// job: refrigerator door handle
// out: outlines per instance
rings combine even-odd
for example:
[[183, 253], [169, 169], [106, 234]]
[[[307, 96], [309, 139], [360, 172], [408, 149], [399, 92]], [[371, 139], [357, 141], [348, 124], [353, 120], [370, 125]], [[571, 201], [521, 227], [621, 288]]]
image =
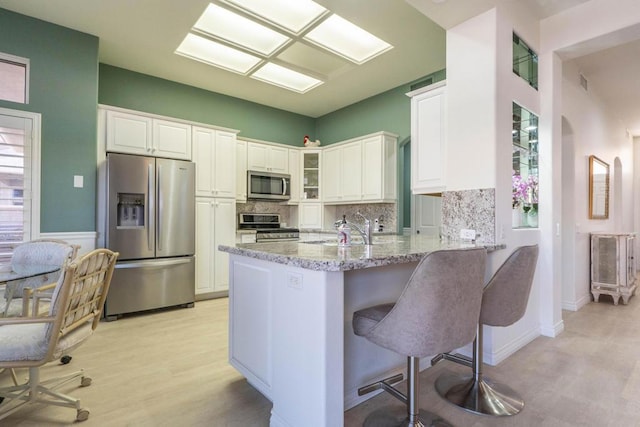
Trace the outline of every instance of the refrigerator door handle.
[[162, 178], [161, 166], [159, 163], [157, 166], [157, 220], [156, 225], [157, 247], [157, 251], [162, 251], [162, 238], [161, 231], [163, 224], [162, 218], [163, 204], [161, 186], [161, 176]]
[[[147, 232], [147, 236], [148, 250], [153, 250], [151, 239], [152, 234], [152, 230], [150, 228], [150, 216], [149, 216], [151, 209], [149, 201], [147, 201], [146, 206], [146, 216], [145, 221]], [[153, 165], [148, 163], [148, 168], [147, 197], [150, 198], [151, 196], [152, 186], [154, 177], [153, 176]]]
[[185, 257], [183, 258], [175, 259], [158, 261], [154, 261], [126, 262], [116, 264], [115, 269], [147, 268], [163, 268], [167, 266], [186, 264], [193, 262], [193, 257]]

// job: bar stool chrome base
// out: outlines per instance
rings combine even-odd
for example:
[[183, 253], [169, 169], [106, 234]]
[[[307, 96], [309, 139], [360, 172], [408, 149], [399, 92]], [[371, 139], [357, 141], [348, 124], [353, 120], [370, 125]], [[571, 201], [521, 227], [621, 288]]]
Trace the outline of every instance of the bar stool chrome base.
[[363, 424], [363, 427], [453, 427], [450, 423], [438, 416], [421, 408], [419, 414], [419, 419], [411, 423], [407, 415], [407, 410], [406, 406], [387, 406], [379, 409], [368, 415]]
[[440, 396], [459, 407], [470, 412], [477, 414], [495, 416], [511, 416], [520, 412], [524, 406], [524, 400], [511, 388], [505, 384], [495, 383], [489, 379], [481, 377], [477, 379], [473, 376], [447, 373], [440, 376], [435, 383], [436, 389]]

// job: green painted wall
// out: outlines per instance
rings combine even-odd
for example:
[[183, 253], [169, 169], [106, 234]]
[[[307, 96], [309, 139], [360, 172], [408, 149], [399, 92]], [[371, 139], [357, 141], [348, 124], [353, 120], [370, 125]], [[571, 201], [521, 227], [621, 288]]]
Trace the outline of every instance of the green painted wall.
[[302, 135], [309, 135], [313, 138], [315, 126], [315, 119], [305, 116], [265, 106], [244, 100], [111, 66], [100, 63], [99, 84], [99, 103], [214, 125], [241, 130], [239, 136], [297, 146], [302, 146]]
[[[2, 9], [0, 9], [0, 52], [30, 59], [29, 105], [0, 101], [0, 107], [18, 110], [40, 113], [42, 117], [41, 130], [42, 161], [41, 190], [41, 219], [40, 226], [42, 232], [95, 231], [96, 181], [96, 148], [98, 81], [98, 38]], [[73, 188], [73, 175], [84, 175], [84, 188]]]

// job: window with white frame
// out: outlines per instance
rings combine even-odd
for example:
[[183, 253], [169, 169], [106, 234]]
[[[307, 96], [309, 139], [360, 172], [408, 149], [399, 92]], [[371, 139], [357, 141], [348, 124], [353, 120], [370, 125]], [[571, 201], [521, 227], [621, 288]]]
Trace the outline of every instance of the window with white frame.
[[29, 59], [18, 57], [0, 52], [0, 100], [8, 101], [25, 104], [28, 104], [29, 68]]
[[35, 238], [39, 233], [39, 155], [39, 137], [40, 115], [32, 113], [10, 110], [0, 108], [0, 264], [8, 262], [15, 246], [20, 243]]

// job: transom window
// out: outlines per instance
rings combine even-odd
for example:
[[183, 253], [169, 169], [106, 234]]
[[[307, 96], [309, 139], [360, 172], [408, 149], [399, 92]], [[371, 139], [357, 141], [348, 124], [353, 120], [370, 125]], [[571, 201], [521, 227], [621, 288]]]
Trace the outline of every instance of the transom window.
[[2, 100], [25, 104], [29, 103], [28, 102], [29, 60], [28, 59], [2, 53], [0, 53], [0, 99]]

